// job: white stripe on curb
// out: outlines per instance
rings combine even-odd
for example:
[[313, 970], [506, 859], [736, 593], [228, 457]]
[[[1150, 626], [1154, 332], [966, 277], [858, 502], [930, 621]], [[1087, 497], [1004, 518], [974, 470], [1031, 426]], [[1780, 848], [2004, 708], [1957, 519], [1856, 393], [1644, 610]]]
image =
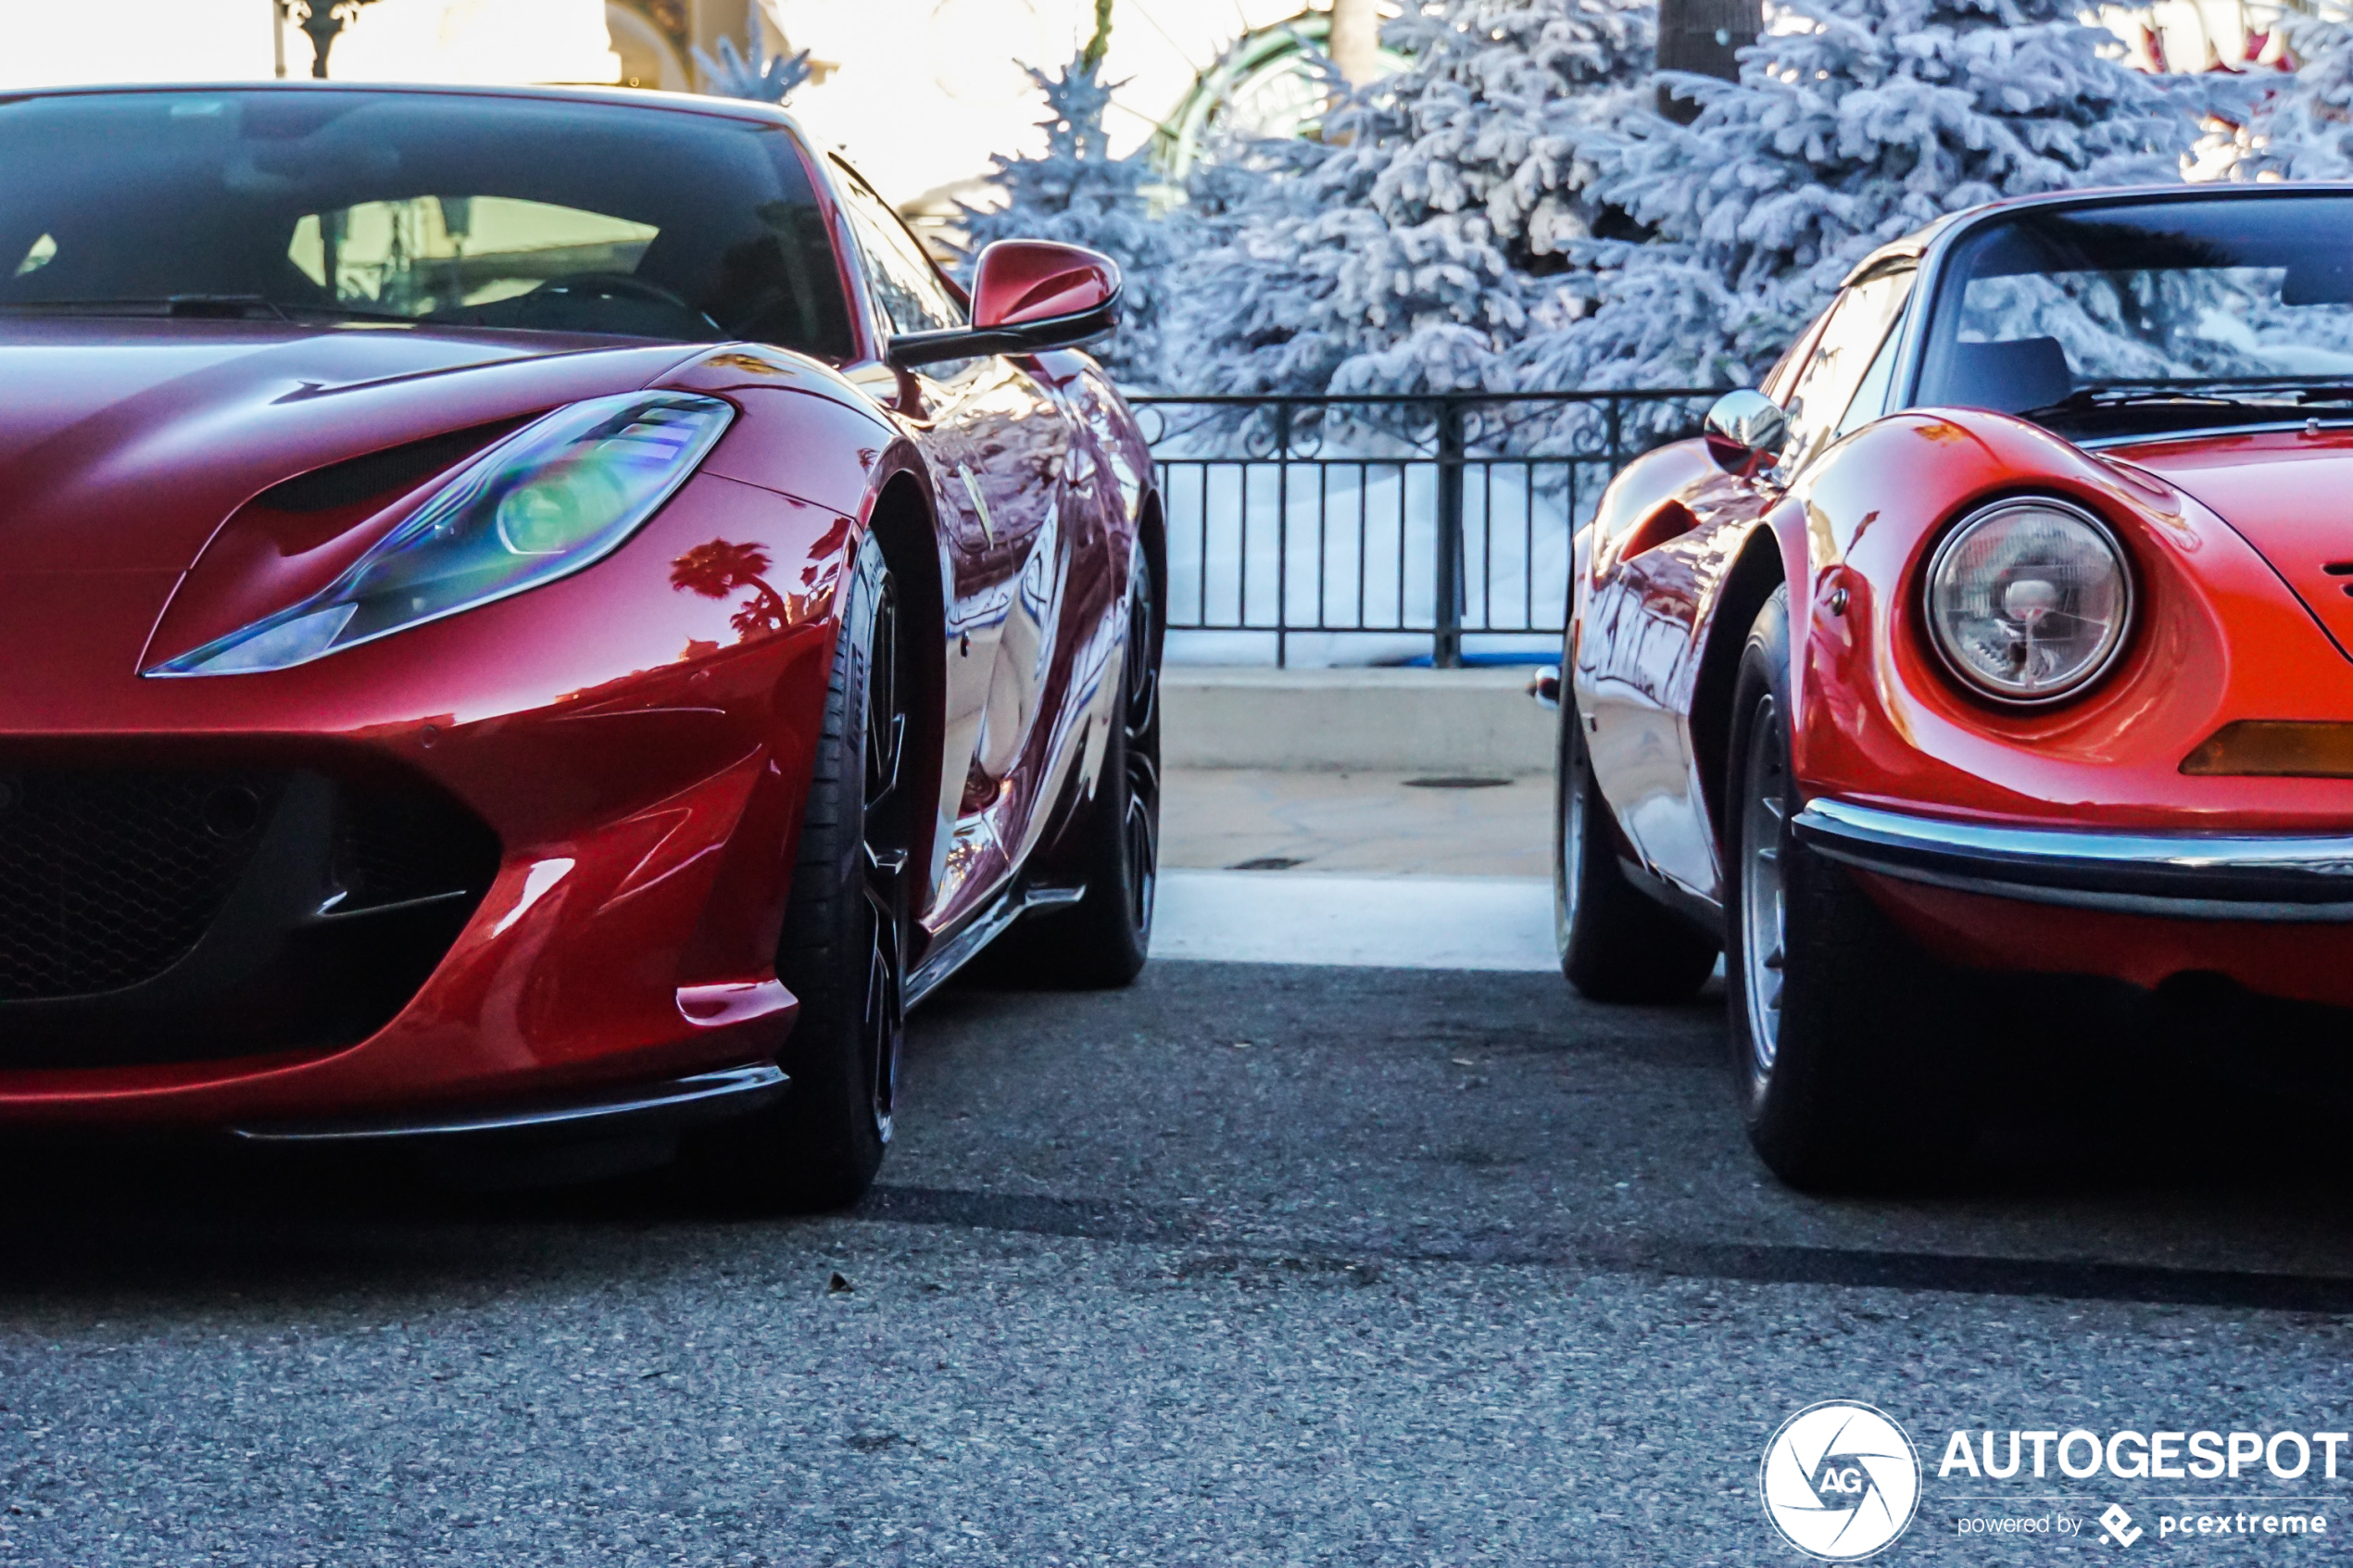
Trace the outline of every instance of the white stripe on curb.
[[1554, 971], [1552, 888], [1545, 879], [1509, 877], [1355, 877], [1300, 872], [1257, 872], [1176, 870], [1161, 873], [1151, 955], [1153, 959], [1459, 970]]

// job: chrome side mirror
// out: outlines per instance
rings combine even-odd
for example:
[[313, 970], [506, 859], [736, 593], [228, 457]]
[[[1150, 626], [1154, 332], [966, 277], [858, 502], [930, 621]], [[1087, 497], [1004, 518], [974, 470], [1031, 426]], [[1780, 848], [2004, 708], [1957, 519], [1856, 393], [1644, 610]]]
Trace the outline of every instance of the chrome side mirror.
[[1788, 435], [1787, 419], [1781, 408], [1756, 391], [1741, 390], [1725, 394], [1711, 408], [1705, 420], [1705, 441], [1711, 456], [1725, 470], [1744, 476], [1752, 474], [1776, 458]]

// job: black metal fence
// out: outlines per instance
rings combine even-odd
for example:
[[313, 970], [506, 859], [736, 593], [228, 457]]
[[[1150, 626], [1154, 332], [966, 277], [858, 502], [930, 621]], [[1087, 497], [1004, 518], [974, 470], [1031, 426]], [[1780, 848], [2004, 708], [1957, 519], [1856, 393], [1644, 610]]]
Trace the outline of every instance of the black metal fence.
[[1302, 635], [1321, 639], [1323, 659], [1343, 639], [1381, 638], [1380, 658], [1407, 657], [1426, 640], [1433, 664], [1462, 664], [1467, 638], [1563, 630], [1572, 533], [1589, 519], [1604, 486], [1633, 456], [1695, 432], [1718, 389], [1650, 391], [1273, 397], [1133, 397], [1152, 448], [1167, 517], [1172, 632], [1248, 633], [1285, 665]]

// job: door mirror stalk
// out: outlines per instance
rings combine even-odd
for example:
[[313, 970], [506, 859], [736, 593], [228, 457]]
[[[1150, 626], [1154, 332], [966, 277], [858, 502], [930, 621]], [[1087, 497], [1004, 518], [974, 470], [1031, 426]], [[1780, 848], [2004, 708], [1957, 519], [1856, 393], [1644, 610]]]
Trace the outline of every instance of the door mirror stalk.
[[1112, 258], [1083, 247], [1037, 241], [1002, 241], [988, 246], [975, 268], [973, 326], [895, 335], [888, 345], [888, 362], [901, 369], [1000, 354], [1021, 356], [1081, 346], [1108, 335], [1116, 328], [1123, 284], [1119, 267]]

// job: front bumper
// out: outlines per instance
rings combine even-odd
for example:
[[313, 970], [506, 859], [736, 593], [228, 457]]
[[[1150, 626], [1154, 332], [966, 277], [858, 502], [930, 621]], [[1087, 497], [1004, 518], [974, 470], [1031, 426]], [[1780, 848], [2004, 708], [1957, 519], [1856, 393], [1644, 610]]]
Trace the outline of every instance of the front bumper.
[[[283, 847], [305, 875], [256, 877], [263, 935], [287, 934], [285, 964], [262, 964], [257, 940], [221, 941], [241, 962], [208, 991], [222, 1026], [198, 1033], [177, 972], [150, 976], [154, 996], [92, 995], [81, 969], [23, 1007], [60, 1010], [56, 1028], [30, 1029], [30, 1012], [0, 1017], [0, 1128], [276, 1129], [434, 1125], [517, 1108], [522, 1116], [776, 1059], [798, 1008], [773, 966], [834, 637], [823, 597], [849, 532], [837, 518], [709, 475], [690, 483], [633, 542], [594, 571], [289, 671], [195, 681], [145, 681], [132, 661], [171, 584], [102, 573], [0, 576], [0, 625], [11, 627], [11, 681], [0, 688], [0, 782], [153, 772], [247, 781], [279, 817], [258, 817], [253, 864]], [[360, 929], [409, 918], [386, 898], [363, 922], [317, 884], [334, 867], [340, 791], [374, 779], [459, 809], [495, 840], [485, 864], [466, 859], [462, 898], [426, 903], [432, 947], [394, 977], [377, 972], [385, 940]], [[673, 563], [716, 542], [764, 554], [775, 581], [815, 584], [784, 617], [746, 618], [750, 586], [715, 597], [673, 581]], [[372, 1011], [263, 1016], [243, 1006], [297, 995], [287, 972], [337, 1003], [354, 997], [307, 945], [343, 940], [384, 985]], [[89, 1008], [155, 1004], [100, 1042], [87, 1027]], [[97, 916], [127, 907], [107, 883]], [[238, 910], [232, 903], [200, 909], [216, 924]]]
[[1807, 803], [1792, 824], [1799, 842], [1827, 858], [1881, 876], [1947, 890], [2049, 906], [2175, 920], [2309, 923], [2353, 922], [2353, 835], [2302, 836], [2124, 832], [2013, 826], [1939, 819], [1819, 797]]

